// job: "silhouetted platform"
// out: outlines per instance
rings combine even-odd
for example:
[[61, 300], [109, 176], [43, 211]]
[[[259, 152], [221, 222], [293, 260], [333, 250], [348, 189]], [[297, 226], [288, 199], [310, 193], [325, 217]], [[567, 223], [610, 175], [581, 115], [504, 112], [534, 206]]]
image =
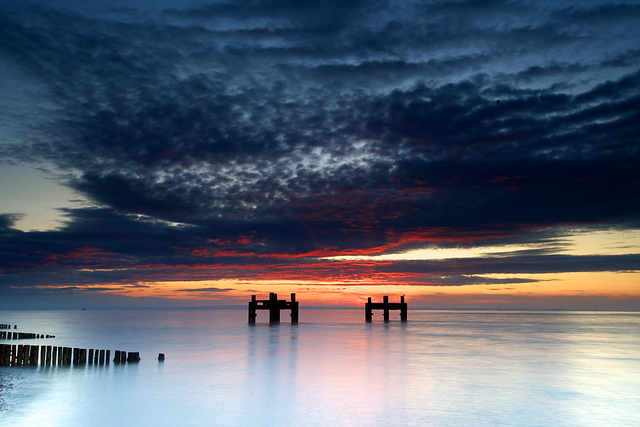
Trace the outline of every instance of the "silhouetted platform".
[[257, 315], [255, 310], [269, 310], [269, 324], [275, 324], [280, 322], [280, 310], [291, 310], [291, 323], [298, 323], [298, 318], [299, 304], [295, 299], [295, 293], [291, 293], [291, 301], [281, 300], [277, 300], [277, 294], [270, 292], [268, 300], [257, 300], [255, 295], [253, 295], [248, 307], [249, 311], [248, 318], [249, 324], [255, 324]]
[[401, 296], [401, 300], [400, 303], [389, 303], [388, 296], [383, 296], [383, 303], [372, 303], [371, 297], [368, 298], [368, 302], [365, 305], [365, 314], [366, 322], [372, 322], [373, 312], [374, 309], [383, 309], [383, 317], [385, 322], [389, 322], [389, 310], [400, 310], [400, 315], [401, 321], [406, 322], [407, 320], [407, 304], [404, 300], [404, 296]]

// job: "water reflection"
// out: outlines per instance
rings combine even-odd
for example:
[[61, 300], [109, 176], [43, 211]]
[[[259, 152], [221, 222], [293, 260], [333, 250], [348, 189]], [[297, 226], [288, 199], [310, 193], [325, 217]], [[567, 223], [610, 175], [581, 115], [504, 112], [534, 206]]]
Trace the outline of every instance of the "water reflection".
[[[228, 310], [185, 312], [179, 310], [153, 313], [71, 313], [49, 323], [58, 342], [70, 339], [87, 348], [100, 348], [104, 342], [113, 343], [112, 349], [135, 345], [143, 360], [138, 364], [73, 367], [0, 368], [0, 415], [5, 425], [80, 425], [105, 426], [117, 423], [149, 425], [298, 425], [302, 423], [314, 425], [536, 425], [632, 425], [640, 423], [640, 314], [601, 314], [596, 315], [537, 313], [412, 312], [407, 323], [397, 321], [365, 323], [362, 311], [305, 311], [299, 324], [247, 325], [246, 310]], [[164, 364], [157, 361], [159, 351], [167, 355]], [[83, 319], [83, 325], [76, 325], [73, 320]]]

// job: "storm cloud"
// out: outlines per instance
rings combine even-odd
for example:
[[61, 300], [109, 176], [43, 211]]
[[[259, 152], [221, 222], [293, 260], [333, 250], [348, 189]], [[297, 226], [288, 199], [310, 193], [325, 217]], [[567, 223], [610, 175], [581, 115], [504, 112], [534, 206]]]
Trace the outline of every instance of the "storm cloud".
[[[85, 206], [65, 209], [65, 224], [57, 230], [24, 232], [14, 229], [15, 214], [0, 215], [0, 268], [3, 285], [33, 283], [34, 272], [57, 277], [59, 287], [87, 280], [93, 283], [186, 277], [198, 266], [211, 266], [201, 277], [254, 277], [277, 270], [323, 276], [321, 271], [353, 268], [319, 259], [332, 255], [379, 254], [430, 246], [462, 247], [538, 241], [548, 232], [560, 235], [568, 226], [637, 229], [640, 225], [640, 65], [640, 6], [628, 4], [489, 1], [395, 2], [353, 2], [321, 1], [309, 5], [287, 0], [239, 2], [205, 2], [197, 5], [148, 9], [141, 4], [123, 8], [74, 10], [44, 5], [5, 4], [0, 10], [0, 53], [5, 63], [39, 85], [43, 102], [30, 106], [35, 118], [21, 128], [22, 140], [0, 145], [0, 156], [11, 161], [51, 165], [59, 180], [84, 198]], [[453, 261], [400, 262], [374, 267], [382, 272], [421, 272], [415, 283], [426, 283], [430, 274], [452, 275], [436, 284], [460, 284], [463, 276], [493, 272], [615, 271], [635, 268], [637, 255], [585, 258], [548, 253], [527, 256], [515, 253], [509, 260], [488, 258], [460, 265]]]

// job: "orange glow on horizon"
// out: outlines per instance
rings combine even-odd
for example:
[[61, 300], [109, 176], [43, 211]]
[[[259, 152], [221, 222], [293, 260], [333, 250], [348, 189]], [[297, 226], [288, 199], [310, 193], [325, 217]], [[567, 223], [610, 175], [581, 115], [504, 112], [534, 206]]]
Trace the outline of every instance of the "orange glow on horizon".
[[[120, 294], [135, 298], [153, 297], [181, 301], [186, 305], [244, 305], [254, 294], [264, 298], [273, 291], [283, 298], [289, 299], [290, 293], [295, 293], [302, 306], [340, 306], [360, 308], [369, 296], [378, 301], [386, 294], [393, 301], [404, 295], [411, 308], [423, 308], [467, 306], [526, 307], [527, 301], [534, 301], [537, 306], [554, 307], [570, 304], [572, 300], [589, 302], [596, 305], [599, 301], [611, 303], [630, 301], [640, 301], [640, 290], [638, 284], [638, 272], [622, 273], [577, 273], [518, 275], [495, 274], [481, 276], [489, 281], [494, 278], [498, 284], [489, 283], [451, 286], [407, 285], [385, 282], [373, 283], [365, 281], [276, 280], [243, 280], [237, 279], [140, 282], [132, 285], [112, 284], [104, 291], [105, 286], [93, 286], [77, 287], [87, 290], [95, 288], [96, 292]], [[528, 279], [536, 282], [506, 284], [499, 281], [507, 279]]]

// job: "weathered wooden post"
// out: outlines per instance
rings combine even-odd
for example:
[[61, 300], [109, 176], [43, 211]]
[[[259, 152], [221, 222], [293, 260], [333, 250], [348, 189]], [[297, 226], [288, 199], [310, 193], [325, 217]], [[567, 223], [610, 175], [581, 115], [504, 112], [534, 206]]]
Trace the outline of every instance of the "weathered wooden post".
[[383, 317], [385, 322], [388, 322], [389, 320], [389, 305], [388, 296], [384, 296], [383, 299]]
[[105, 364], [107, 364], [107, 366], [110, 362], [109, 363], [110, 355], [110, 350], [106, 350]]
[[52, 352], [51, 365], [56, 365], [57, 363], [58, 357], [57, 353], [58, 347], [56, 346], [52, 346]]
[[63, 363], [63, 347], [59, 346], [58, 349], [58, 354], [57, 365], [62, 365]]
[[366, 304], [365, 302], [365, 318], [366, 322], [372, 322], [373, 313], [372, 306], [372, 298], [368, 296], [368, 300]]
[[401, 298], [401, 309], [400, 307], [401, 312], [400, 315], [402, 323], [407, 321], [407, 305], [404, 300], [404, 295], [402, 295]]
[[295, 293], [291, 293], [291, 304], [290, 302], [291, 309], [291, 315], [290, 313], [291, 319], [291, 323], [298, 323], [299, 305], [299, 304], [295, 299], [296, 294]]
[[79, 354], [79, 364], [84, 366], [85, 364], [86, 366], [87, 358], [87, 350], [85, 349], [80, 349]]
[[63, 365], [67, 366], [71, 365], [71, 361], [72, 349], [69, 347], [63, 347]]
[[19, 344], [17, 348], [17, 356], [15, 366], [20, 366], [22, 365], [24, 346], [21, 344]]
[[256, 321], [257, 314], [256, 313], [256, 308], [257, 304], [256, 299], [256, 295], [252, 295], [251, 300], [249, 303], [248, 312], [249, 310], [248, 317], [248, 323], [253, 325]]
[[139, 352], [129, 352], [127, 360], [128, 363], [136, 363], [140, 361]]
[[11, 366], [12, 362], [12, 348], [13, 346], [9, 344], [8, 343], [5, 347], [5, 356], [4, 354], [5, 362], [5, 366]]
[[113, 358], [114, 363], [119, 364], [120, 362], [121, 357], [120, 352], [121, 354], [120, 350], [115, 350], [114, 360]]
[[277, 297], [277, 293], [269, 293], [269, 320], [270, 324], [276, 324], [280, 322], [280, 309], [278, 306]]
[[94, 360], [94, 349], [89, 349], [88, 358], [88, 364], [91, 365], [93, 364]]
[[47, 346], [46, 357], [46, 365], [49, 366], [51, 365], [52, 355], [52, 346]]
[[94, 358], [94, 364], [97, 365], [98, 365], [99, 361], [99, 349], [95, 349]]
[[26, 344], [24, 345], [23, 346], [21, 354], [20, 352], [21, 365], [24, 366], [28, 365], [28, 357], [30, 349], [30, 346]]
[[45, 366], [46, 364], [46, 346], [42, 345], [40, 351], [40, 364], [41, 366]]
[[158, 357], [158, 361], [160, 362], [164, 362], [165, 358], [165, 355], [163, 353], [159, 353]]
[[29, 359], [29, 364], [33, 366], [37, 366], [38, 364], [38, 358], [39, 346], [33, 345], [31, 347]]
[[105, 350], [103, 349], [101, 349], [99, 353], [99, 361], [100, 365], [104, 364], [105, 362]]

